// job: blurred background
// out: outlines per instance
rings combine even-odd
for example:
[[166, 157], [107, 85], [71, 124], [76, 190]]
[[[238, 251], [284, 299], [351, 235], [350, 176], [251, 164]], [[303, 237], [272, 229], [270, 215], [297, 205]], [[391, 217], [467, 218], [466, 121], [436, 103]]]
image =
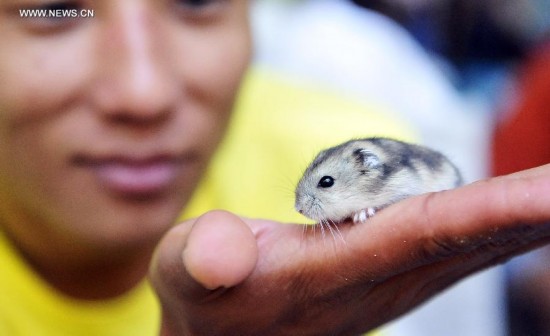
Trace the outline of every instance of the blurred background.
[[[254, 63], [256, 67], [298, 83], [306, 83], [349, 99], [378, 107], [392, 117], [410, 125], [420, 142], [444, 152], [456, 162], [469, 182], [493, 175], [504, 174], [550, 162], [550, 0], [256, 0], [253, 4], [252, 19], [256, 46]], [[514, 260], [499, 268], [484, 272], [460, 284], [411, 314], [383, 328], [382, 335], [496, 335], [550, 335], [550, 253], [547, 248]], [[334, 114], [347, 118], [343, 111], [334, 110]]]

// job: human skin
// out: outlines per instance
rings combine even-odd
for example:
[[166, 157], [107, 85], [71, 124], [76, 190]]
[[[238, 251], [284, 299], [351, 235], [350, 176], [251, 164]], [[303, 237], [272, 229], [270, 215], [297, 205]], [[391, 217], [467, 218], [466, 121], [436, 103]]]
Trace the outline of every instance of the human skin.
[[[145, 277], [154, 247], [171, 226], [187, 201], [224, 132], [239, 84], [250, 58], [250, 40], [248, 22], [248, 2], [244, 0], [184, 1], [122, 0], [74, 1], [24, 0], [0, 0], [0, 150], [0, 227], [32, 266], [51, 284], [67, 294], [78, 298], [99, 299], [113, 297], [127, 291]], [[19, 8], [58, 9], [95, 9], [95, 17], [75, 19], [21, 18]]]
[[427, 194], [407, 199], [381, 211], [363, 225], [344, 224], [340, 226], [341, 240], [303, 230], [302, 226], [242, 218], [227, 212], [215, 211], [176, 226], [165, 236], [154, 257], [150, 275], [163, 303], [163, 335], [356, 335], [376, 327], [410, 310], [454, 283], [475, 272], [503, 262], [511, 257], [550, 242], [550, 164], [539, 168], [471, 184], [454, 190]]

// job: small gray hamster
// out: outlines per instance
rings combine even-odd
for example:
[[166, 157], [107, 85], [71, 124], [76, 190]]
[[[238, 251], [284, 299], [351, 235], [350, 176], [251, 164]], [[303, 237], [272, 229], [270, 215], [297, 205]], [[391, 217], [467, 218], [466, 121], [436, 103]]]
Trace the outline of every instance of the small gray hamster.
[[376, 137], [349, 141], [334, 147], [321, 151], [305, 171], [296, 188], [295, 195], [295, 207], [298, 212], [321, 223], [337, 223], [352, 218], [354, 223], [363, 223], [377, 211], [401, 200], [411, 196], [453, 188], [462, 184], [462, 178], [458, 169], [442, 154], [426, 147], [387, 138]]

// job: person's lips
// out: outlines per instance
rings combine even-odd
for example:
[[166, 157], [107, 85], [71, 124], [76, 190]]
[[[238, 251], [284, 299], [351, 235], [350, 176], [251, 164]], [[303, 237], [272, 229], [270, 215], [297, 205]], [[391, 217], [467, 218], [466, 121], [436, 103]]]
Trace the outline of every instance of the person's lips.
[[175, 182], [180, 173], [183, 162], [176, 157], [165, 156], [161, 157], [153, 157], [138, 159], [122, 156], [118, 157], [102, 159], [92, 158], [85, 158], [78, 160], [79, 165], [89, 168], [92, 173], [103, 188], [122, 196], [143, 198], [160, 194], [168, 190]]

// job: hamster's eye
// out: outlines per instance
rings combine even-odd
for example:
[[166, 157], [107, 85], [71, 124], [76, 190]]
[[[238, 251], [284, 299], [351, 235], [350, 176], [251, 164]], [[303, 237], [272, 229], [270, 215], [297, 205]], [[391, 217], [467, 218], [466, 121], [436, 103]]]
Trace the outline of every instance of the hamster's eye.
[[325, 176], [321, 178], [318, 184], [318, 187], [325, 188], [329, 188], [333, 186], [334, 184], [334, 178], [330, 176]]

